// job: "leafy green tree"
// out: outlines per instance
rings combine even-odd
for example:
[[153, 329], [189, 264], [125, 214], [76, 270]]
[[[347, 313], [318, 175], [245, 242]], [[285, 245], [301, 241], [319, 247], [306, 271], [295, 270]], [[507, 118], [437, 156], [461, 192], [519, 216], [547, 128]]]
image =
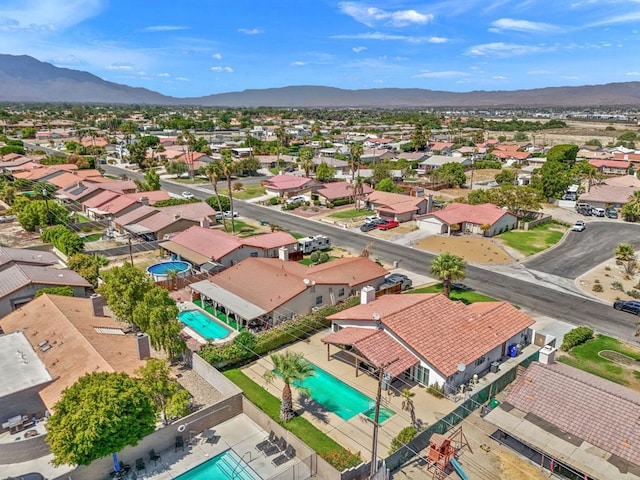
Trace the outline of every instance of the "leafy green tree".
[[461, 187], [466, 181], [466, 177], [464, 168], [460, 163], [450, 162], [444, 164], [434, 172], [437, 180], [447, 184], [451, 187]]
[[43, 231], [41, 236], [43, 241], [47, 242], [52, 244], [65, 255], [70, 256], [82, 252], [84, 249], [84, 241], [76, 233], [61, 225], [57, 225], [49, 228]]
[[417, 429], [413, 426], [407, 426], [400, 431], [397, 436], [392, 439], [389, 450], [389, 456], [395, 452], [411, 441], [417, 434]]
[[13, 203], [17, 193], [16, 188], [11, 185], [5, 185], [0, 192], [0, 200], [1, 200], [8, 205], [11, 206]]
[[633, 245], [629, 243], [620, 243], [616, 248], [614, 253], [616, 259], [626, 263], [625, 268], [626, 272], [630, 275], [634, 274], [636, 268], [637, 260], [635, 249]]
[[68, 268], [74, 271], [80, 275], [86, 280], [93, 285], [94, 289], [98, 286], [99, 270], [100, 268], [108, 265], [108, 261], [106, 257], [99, 255], [95, 255], [83, 253], [76, 253], [70, 257], [67, 263]]
[[516, 132], [513, 138], [515, 142], [521, 142], [528, 141], [528, 137], [526, 133], [522, 132]]
[[379, 191], [390, 192], [397, 192], [400, 190], [396, 185], [393, 180], [389, 177], [383, 179], [376, 185], [375, 190]]
[[142, 142], [136, 142], [128, 145], [127, 149], [129, 153], [129, 162], [136, 165], [142, 169], [146, 167], [147, 163], [147, 156], [148, 148]]
[[372, 180], [374, 184], [377, 184], [386, 178], [391, 178], [391, 174], [390, 172], [394, 167], [390, 162], [384, 161], [386, 162], [378, 162], [373, 165], [373, 171]]
[[99, 286], [97, 290], [105, 299], [109, 307], [120, 321], [130, 323], [134, 323], [134, 310], [137, 304], [143, 300], [145, 293], [154, 288], [154, 283], [143, 271], [128, 263], [106, 270], [102, 274], [103, 284]]
[[620, 212], [625, 221], [634, 222], [640, 217], [640, 191], [636, 191], [631, 195], [626, 203], [622, 206]]
[[141, 439], [155, 430], [156, 414], [152, 401], [144, 392], [139, 382], [123, 373], [96, 372], [85, 375], [70, 387], [65, 389], [60, 400], [56, 403], [53, 415], [48, 419], [46, 440], [54, 456], [52, 462], [55, 466], [66, 465], [88, 465], [93, 461], [119, 451], [130, 445], [136, 445]]
[[152, 148], [156, 147], [160, 144], [160, 140], [158, 136], [147, 135], [145, 136], [140, 137], [139, 142], [147, 148]]
[[21, 134], [22, 138], [35, 138], [36, 134], [37, 131], [35, 127], [26, 127], [21, 129]]
[[460, 257], [451, 253], [443, 253], [434, 258], [431, 264], [430, 273], [440, 279], [443, 285], [443, 293], [448, 299], [450, 296], [451, 286], [452, 282], [463, 279], [466, 275], [466, 262]]
[[243, 175], [254, 175], [261, 167], [261, 163], [253, 156], [241, 159], [237, 163], [237, 171]]
[[573, 181], [573, 177], [571, 174], [571, 170], [568, 164], [558, 161], [549, 161], [548, 158], [537, 174], [532, 177], [531, 186], [540, 192], [546, 198], [561, 198]]
[[169, 161], [165, 166], [167, 174], [174, 175], [178, 177], [188, 171], [187, 163], [180, 161]]
[[513, 169], [505, 168], [495, 175], [495, 181], [500, 184], [508, 183], [513, 185], [517, 178], [517, 172]]
[[316, 179], [321, 182], [328, 182], [332, 181], [335, 175], [335, 168], [329, 165], [325, 162], [322, 162], [316, 169]]
[[144, 292], [141, 299], [134, 306], [132, 315], [133, 321], [140, 329], [148, 334], [152, 346], [156, 349], [162, 349], [172, 358], [178, 358], [186, 349], [185, 341], [179, 335], [182, 327], [177, 317], [179, 312], [175, 302], [169, 295], [168, 291], [158, 286], [153, 286]]
[[138, 187], [140, 191], [156, 191], [161, 189], [160, 178], [157, 172], [154, 168], [151, 168], [146, 171], [145, 175], [144, 180], [140, 181], [136, 180], [135, 182]]
[[591, 139], [584, 143], [588, 146], [593, 146], [602, 147], [602, 144], [600, 140], [598, 139]]
[[411, 145], [414, 151], [422, 151], [426, 150], [426, 149], [430, 135], [430, 132], [426, 132], [422, 124], [419, 123], [415, 125], [414, 131], [411, 138]]
[[488, 202], [502, 207], [506, 207], [508, 211], [517, 216], [521, 216], [531, 212], [536, 212], [540, 210], [543, 199], [537, 191], [528, 186], [515, 186], [511, 184], [504, 184], [497, 188], [486, 190], [486, 197]]
[[34, 297], [34, 299], [44, 294], [50, 294], [64, 296], [73, 297], [74, 293], [73, 288], [69, 286], [63, 286], [61, 287], [51, 287], [43, 288], [37, 291]]
[[[489, 190], [479, 189], [475, 190], [471, 190], [467, 196], [466, 201], [462, 201], [459, 203], [467, 203], [473, 205], [478, 205], [490, 202], [489, 197]], [[455, 201], [460, 201], [459, 199]]]
[[547, 162], [562, 162], [572, 167], [575, 161], [579, 148], [577, 145], [569, 144], [559, 144], [551, 147], [547, 153]]
[[205, 201], [210, 207], [219, 212], [224, 212], [230, 210], [230, 201], [228, 196], [224, 195], [218, 195], [218, 197], [208, 197]]
[[162, 421], [165, 425], [169, 424], [171, 418], [184, 416], [188, 414], [190, 409], [190, 395], [171, 375], [171, 371], [167, 362], [161, 359], [148, 359], [145, 366], [138, 369], [136, 373], [140, 378], [140, 385], [145, 394], [152, 400], [157, 412], [160, 416]]
[[[69, 211], [65, 208], [53, 201], [36, 200], [29, 201], [21, 206], [21, 210], [17, 213], [17, 218], [22, 227], [27, 231], [32, 232], [38, 227], [44, 228], [49, 225], [60, 224], [67, 224], [69, 221]], [[14, 201], [14, 207], [16, 206]]]
[[[282, 395], [280, 414], [280, 419], [284, 422], [290, 421], [295, 416], [293, 408], [291, 385], [294, 382], [302, 382], [307, 378], [315, 375], [315, 371], [310, 363], [304, 357], [302, 353], [287, 351], [282, 354], [275, 353], [270, 357], [274, 365], [275, 371], [270, 371], [265, 372], [264, 377], [267, 383], [271, 383], [278, 375], [284, 383]], [[308, 394], [308, 389], [298, 386], [298, 390], [304, 394]]]

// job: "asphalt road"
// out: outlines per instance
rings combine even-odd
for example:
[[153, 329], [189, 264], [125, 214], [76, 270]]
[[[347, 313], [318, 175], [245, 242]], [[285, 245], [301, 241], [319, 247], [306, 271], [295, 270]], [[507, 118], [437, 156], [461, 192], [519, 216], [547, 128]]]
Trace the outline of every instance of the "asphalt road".
[[[469, 265], [466, 270], [465, 284], [480, 292], [549, 317], [576, 325], [586, 325], [597, 331], [628, 341], [639, 341], [634, 335], [637, 317], [625, 312], [616, 311], [609, 305], [563, 291], [544, 281], [524, 281], [515, 274], [511, 275], [494, 271], [491, 267], [483, 268]], [[638, 232], [639, 227], [616, 222], [614, 235], [611, 222], [603, 222], [602, 226], [592, 222], [582, 236], [572, 231], [565, 242], [541, 255], [527, 264], [528, 269], [543, 269], [559, 273], [566, 278], [574, 278], [609, 258], [618, 243], [631, 239], [632, 232]], [[307, 235], [325, 234], [330, 236], [333, 244], [347, 249], [358, 254], [373, 238], [361, 232], [340, 228], [330, 224], [304, 218], [272, 208], [239, 201], [234, 203], [234, 208], [240, 215], [277, 225], [284, 230]], [[435, 255], [410, 247], [376, 239], [372, 248], [372, 257], [390, 264], [397, 262], [399, 267], [420, 274], [428, 274], [431, 262]], [[132, 178], [142, 178], [141, 174], [111, 166], [105, 166], [106, 173], [125, 174]], [[172, 193], [178, 194], [185, 190], [185, 186], [163, 181], [162, 187]], [[196, 197], [203, 199], [211, 195], [191, 189]], [[586, 242], [593, 236], [596, 240], [598, 249]], [[574, 250], [579, 246], [583, 254], [573, 254], [572, 246]], [[571, 267], [563, 271], [563, 265], [568, 262]], [[567, 273], [579, 272], [573, 277], [566, 277]], [[622, 228], [622, 233], [618, 235], [618, 228]]]

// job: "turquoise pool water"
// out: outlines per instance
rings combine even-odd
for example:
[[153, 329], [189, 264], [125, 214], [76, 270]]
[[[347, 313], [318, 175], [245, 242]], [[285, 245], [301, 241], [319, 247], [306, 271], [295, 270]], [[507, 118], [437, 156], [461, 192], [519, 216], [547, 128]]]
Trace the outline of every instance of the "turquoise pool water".
[[231, 332], [229, 328], [198, 310], [188, 310], [178, 313], [178, 319], [186, 325], [193, 329], [197, 333], [208, 340], [218, 340], [226, 338]]
[[174, 480], [211, 480], [215, 479], [238, 480], [261, 480], [261, 477], [254, 472], [233, 450], [226, 450], [226, 451], [199, 465], [179, 476]]
[[175, 271], [176, 273], [180, 273], [189, 269], [190, 269], [191, 265], [187, 262], [181, 261], [167, 261], [152, 265], [147, 268], [147, 272], [154, 275], [166, 275], [170, 271]]
[[[300, 385], [309, 389], [311, 398], [328, 410], [334, 413], [344, 420], [348, 420], [361, 413], [362, 413], [373, 419], [375, 401], [315, 365], [312, 366], [317, 375], [308, 378], [301, 382], [295, 382], [296, 386]], [[387, 419], [395, 413], [390, 410], [381, 408], [379, 419], [380, 423]]]

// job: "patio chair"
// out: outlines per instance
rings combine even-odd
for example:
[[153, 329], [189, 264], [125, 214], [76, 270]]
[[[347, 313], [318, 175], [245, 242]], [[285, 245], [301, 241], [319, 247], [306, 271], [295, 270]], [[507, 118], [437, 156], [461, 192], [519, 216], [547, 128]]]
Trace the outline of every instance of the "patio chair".
[[181, 435], [175, 437], [175, 452], [177, 452], [179, 448], [183, 451], [184, 451], [184, 439]]
[[277, 439], [276, 442], [268, 446], [262, 450], [267, 457], [283, 451], [287, 448], [287, 443], [283, 436], [282, 438]]
[[149, 460], [154, 462], [154, 464], [157, 464], [157, 460], [161, 460], [161, 455], [155, 452], [155, 449], [151, 449], [149, 453]]
[[122, 461], [119, 461], [120, 470], [124, 472], [127, 474], [130, 472], [131, 468], [132, 467], [128, 464], [126, 464]]
[[136, 460], [135, 462], [136, 466], [136, 472], [139, 472], [144, 470], [146, 473], [146, 465], [142, 457], [137, 459]]
[[276, 442], [277, 438], [274, 432], [272, 431], [271, 430], [267, 438], [255, 445], [255, 447], [258, 451], [262, 451], [263, 449]]
[[283, 453], [276, 457], [272, 460], [272, 463], [277, 467], [285, 463], [295, 457], [296, 453], [294, 448], [290, 445], [288, 445]]

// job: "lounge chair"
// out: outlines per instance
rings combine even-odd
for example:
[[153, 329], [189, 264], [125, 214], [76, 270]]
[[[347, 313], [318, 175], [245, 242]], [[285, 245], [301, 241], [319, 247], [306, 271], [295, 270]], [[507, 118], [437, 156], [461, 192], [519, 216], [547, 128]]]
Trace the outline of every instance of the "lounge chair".
[[161, 455], [155, 452], [155, 449], [151, 449], [149, 453], [149, 460], [154, 462], [154, 464], [157, 464], [157, 460], [161, 460]]
[[177, 452], [179, 448], [183, 451], [184, 451], [184, 439], [181, 435], [175, 437], [175, 451]]
[[255, 445], [255, 448], [259, 451], [263, 451], [263, 449], [267, 448], [270, 444], [274, 444], [276, 442], [277, 438], [274, 432], [272, 431], [271, 431], [268, 436], [267, 438]]
[[290, 445], [288, 445], [283, 453], [273, 459], [272, 463], [277, 467], [285, 463], [295, 457], [296, 455], [295, 449]]
[[127, 474], [130, 472], [131, 468], [132, 467], [128, 464], [126, 464], [122, 461], [119, 461], [120, 470], [124, 472]]
[[262, 450], [265, 456], [270, 456], [283, 451], [287, 448], [287, 443], [283, 436], [282, 438], [277, 439], [275, 443], [268, 446]]
[[135, 460], [136, 468], [136, 472], [139, 472], [143, 470], [146, 472], [146, 465], [142, 457]]

